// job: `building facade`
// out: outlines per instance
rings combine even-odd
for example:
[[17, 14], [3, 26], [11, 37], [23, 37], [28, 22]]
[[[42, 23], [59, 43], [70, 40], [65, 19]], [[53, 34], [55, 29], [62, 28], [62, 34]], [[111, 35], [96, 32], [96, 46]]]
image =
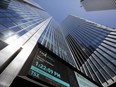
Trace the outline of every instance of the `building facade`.
[[[9, 87], [14, 79], [18, 74], [30, 55], [31, 53], [34, 49], [37, 43], [39, 43], [41, 44], [50, 50], [54, 53], [59, 56], [70, 64], [74, 66], [75, 66], [75, 64], [69, 51], [59, 27], [58, 26], [48, 13], [40, 6], [35, 3], [31, 0], [8, 0], [8, 2], [5, 0], [1, 0], [0, 2], [0, 87]], [[6, 3], [5, 5], [1, 4], [2, 3]]]
[[82, 0], [80, 1], [82, 5], [86, 11], [93, 11], [106, 10], [111, 10], [116, 9], [116, 0]]
[[98, 83], [104, 85], [102, 86], [106, 87], [116, 82], [116, 59], [116, 30], [112, 29], [108, 27], [102, 26], [104, 25], [97, 24], [88, 20], [83, 19], [83, 18], [76, 17], [69, 15], [62, 23], [63, 33], [70, 49], [77, 64], [79, 70]]

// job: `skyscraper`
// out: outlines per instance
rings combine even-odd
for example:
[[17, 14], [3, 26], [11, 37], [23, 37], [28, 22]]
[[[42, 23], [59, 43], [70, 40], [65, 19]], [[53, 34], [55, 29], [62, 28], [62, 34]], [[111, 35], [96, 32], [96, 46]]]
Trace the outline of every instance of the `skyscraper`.
[[85, 9], [87, 11], [94, 11], [105, 10], [109, 10], [116, 9], [116, 1], [114, 0], [80, 0], [80, 1], [82, 5]]
[[[35, 3], [31, 0], [10, 0], [7, 2], [7, 0], [3, 0], [0, 1], [0, 87], [9, 87], [14, 79], [18, 74], [29, 57], [36, 48], [37, 43], [39, 43], [41, 44], [66, 61], [70, 64], [74, 66], [75, 66], [75, 64], [69, 51], [64, 39], [60, 30], [60, 26], [59, 28], [56, 22], [55, 24], [54, 18], [53, 20], [50, 15], [40, 6]], [[5, 5], [3, 4], [1, 6], [1, 2], [2, 1], [2, 3], [6, 3]], [[57, 74], [56, 71], [55, 74]]]
[[70, 49], [76, 62], [78, 66], [78, 69], [82, 72], [86, 74], [86, 75], [105, 87], [106, 87], [116, 82], [116, 46], [116, 30], [110, 28], [99, 24], [97, 24], [88, 20], [82, 18], [76, 17], [69, 15], [62, 23], [63, 33]]

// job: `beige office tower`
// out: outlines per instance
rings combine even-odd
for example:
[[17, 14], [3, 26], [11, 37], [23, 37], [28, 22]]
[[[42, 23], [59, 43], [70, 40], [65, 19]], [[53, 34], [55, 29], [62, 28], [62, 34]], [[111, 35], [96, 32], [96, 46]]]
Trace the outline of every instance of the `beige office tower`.
[[82, 5], [86, 11], [93, 11], [106, 10], [111, 10], [116, 9], [116, 0], [82, 0], [80, 1]]

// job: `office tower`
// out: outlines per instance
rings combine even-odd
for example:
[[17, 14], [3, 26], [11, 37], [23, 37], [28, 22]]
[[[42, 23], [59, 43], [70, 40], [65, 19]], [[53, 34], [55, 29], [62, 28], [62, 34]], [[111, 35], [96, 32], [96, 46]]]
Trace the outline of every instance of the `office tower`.
[[116, 82], [116, 30], [108, 27], [102, 26], [104, 25], [97, 24], [88, 20], [82, 19], [84, 18], [75, 17], [70, 15], [63, 21], [61, 25], [62, 25], [64, 35], [69, 47], [78, 66], [78, 69], [89, 77], [91, 78], [100, 84], [101, 84], [105, 87], [106, 87]]
[[66, 44], [64, 38], [60, 29], [62, 29], [59, 27], [61, 26], [56, 23], [54, 22], [56, 21], [52, 20], [51, 21], [45, 30], [40, 37], [38, 41], [40, 43], [47, 48], [57, 55], [62, 58], [69, 63], [75, 67], [76, 66], [72, 57]]
[[[55, 24], [53, 19], [51, 17], [43, 8], [36, 4], [31, 0], [8, 0], [11, 1], [7, 3], [7, 9], [5, 4], [1, 6], [0, 4], [0, 87], [9, 87], [14, 79], [18, 74], [27, 60], [30, 55], [34, 55], [32, 51], [35, 51], [37, 43], [41, 43], [42, 45], [46, 47], [54, 53], [62, 58], [62, 59], [75, 66], [73, 59], [72, 60], [71, 56], [61, 32], [57, 24]], [[3, 2], [1, 3], [6, 3], [7, 0], [0, 0]]]
[[80, 0], [80, 1], [82, 5], [86, 11], [93, 11], [106, 10], [111, 10], [116, 9], [116, 0]]
[[6, 9], [8, 6], [11, 0], [0, 0], [0, 8], [2, 8]]

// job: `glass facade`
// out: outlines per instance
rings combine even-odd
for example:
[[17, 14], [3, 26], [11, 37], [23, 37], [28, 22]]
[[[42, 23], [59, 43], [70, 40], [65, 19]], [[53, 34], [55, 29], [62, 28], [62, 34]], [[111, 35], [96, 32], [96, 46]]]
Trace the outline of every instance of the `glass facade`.
[[74, 66], [75, 66], [74, 60], [73, 60], [69, 50], [67, 46], [61, 31], [61, 27], [56, 23], [54, 19], [52, 19], [45, 30], [42, 34], [38, 41], [40, 43], [50, 50], [54, 53], [60, 57], [64, 60], [66, 61], [70, 64]]
[[[41, 8], [37, 7], [30, 5], [29, 4], [31, 3], [29, 2], [25, 2], [25, 3], [22, 1], [20, 2], [16, 0], [17, 1], [11, 1], [7, 9], [0, 9], [0, 46], [1, 44], [0, 50], [1, 50], [9, 44], [16, 40], [20, 37], [27, 33], [28, 32], [39, 24], [51, 16]], [[56, 22], [52, 19], [51, 21], [40, 38], [38, 41], [40, 43], [59, 56], [71, 64], [74, 65], [74, 61], [71, 58], [71, 56], [60, 30], [60, 27], [58, 27], [57, 23], [53, 23]], [[4, 42], [4, 46], [3, 44]]]
[[[13, 41], [17, 39], [23, 35], [27, 32], [34, 28], [36, 26], [49, 17], [49, 15], [44, 11], [29, 5], [22, 2], [20, 2], [16, 0], [11, 2], [10, 1], [8, 8], [6, 9], [0, 9], [0, 41], [4, 43], [9, 44]], [[1, 42], [0, 46], [2, 44]], [[4, 47], [5, 46], [1, 47], [4, 48]]]
[[[73, 60], [67, 45], [60, 29], [60, 27], [44, 9], [35, 3], [34, 4], [33, 0], [1, 0], [0, 3], [1, 4], [1, 1], [7, 4], [7, 6], [4, 3], [1, 8], [1, 5], [0, 6], [0, 87], [9, 87], [12, 82], [14, 79], [18, 74], [25, 63], [28, 59], [30, 55], [35, 55], [31, 52], [36, 49], [37, 48], [35, 48], [38, 42], [50, 50], [64, 60], [73, 66], [75, 66], [75, 64]], [[5, 5], [7, 7], [3, 8]]]
[[116, 53], [116, 30], [114, 30], [112, 29], [99, 24], [97, 24], [93, 22], [86, 20], [82, 18], [76, 17], [70, 15], [62, 22], [63, 32], [67, 42], [73, 55], [78, 66], [78, 69], [82, 72], [86, 74], [86, 75], [94, 80], [100, 84], [104, 85], [102, 86], [107, 86], [113, 84], [116, 80], [116, 59], [115, 61]]

